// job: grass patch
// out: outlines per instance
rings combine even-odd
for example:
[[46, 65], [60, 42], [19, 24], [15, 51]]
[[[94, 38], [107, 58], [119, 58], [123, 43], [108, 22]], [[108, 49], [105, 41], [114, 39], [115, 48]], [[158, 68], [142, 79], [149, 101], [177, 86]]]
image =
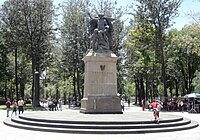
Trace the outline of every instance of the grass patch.
[[0, 109], [3, 110], [7, 109], [6, 108], [6, 105], [0, 105]]

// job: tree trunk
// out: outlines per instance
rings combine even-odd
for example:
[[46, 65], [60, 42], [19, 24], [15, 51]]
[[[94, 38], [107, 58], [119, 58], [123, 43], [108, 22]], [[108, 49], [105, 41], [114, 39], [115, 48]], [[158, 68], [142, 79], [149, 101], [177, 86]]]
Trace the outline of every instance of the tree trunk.
[[21, 96], [24, 100], [24, 95], [25, 85], [24, 80], [21, 80], [20, 83], [20, 98]]
[[[4, 89], [5, 93], [4, 91], [5, 100], [7, 97], [7, 80], [5, 78]], [[10, 98], [9, 95], [8, 97]]]
[[59, 89], [58, 91], [59, 88], [60, 87], [56, 86], [56, 99], [58, 102], [59, 96]]
[[77, 85], [78, 99], [78, 101], [81, 101], [81, 97], [80, 86], [80, 81], [79, 70], [77, 69], [76, 73], [77, 71], [77, 82], [76, 80]]
[[74, 63], [73, 74], [73, 93], [74, 91], [73, 95], [73, 99], [75, 102], [75, 107], [77, 104], [77, 100], [76, 87], [76, 72], [75, 68], [76, 70], [76, 65]]
[[31, 88], [32, 92], [32, 96], [31, 94], [32, 101], [32, 105], [35, 103], [33, 103], [35, 99], [34, 100], [35, 92], [35, 87], [34, 89], [35, 85], [35, 80], [34, 71], [33, 60], [32, 63], [32, 90]]
[[147, 77], [146, 82], [146, 90], [145, 99], [149, 99], [149, 88], [150, 90], [149, 86], [150, 88], [149, 83], [149, 79]]
[[171, 80], [169, 89], [170, 93], [170, 97], [172, 100], [173, 96], [172, 91], [173, 87], [172, 83], [173, 85], [173, 82]]
[[[191, 75], [192, 75], [191, 71], [191, 67], [189, 63], [188, 64], [188, 84], [189, 82], [188, 87], [188, 92], [187, 93], [189, 94], [193, 91], [192, 80], [193, 79]], [[190, 63], [190, 60], [189, 61]]]
[[139, 94], [139, 80], [137, 79], [135, 79], [135, 88], [136, 86], [135, 91], [136, 95], [135, 96], [135, 104], [137, 104], [137, 102]]
[[178, 97], [179, 96], [178, 89], [179, 88], [177, 80], [175, 80], [175, 84], [176, 90], [175, 88], [176, 93], [176, 97]]
[[[165, 58], [163, 50], [163, 46], [161, 46], [161, 53], [162, 51], [161, 57], [161, 61], [162, 65], [161, 63], [162, 67], [162, 76], [163, 84], [164, 92], [163, 90], [164, 94], [164, 97], [168, 97], [167, 92], [166, 79], [166, 75], [165, 62]], [[166, 101], [166, 98], [165, 99]]]
[[144, 82], [143, 78], [141, 78], [140, 81], [140, 90], [141, 94], [140, 92], [141, 97], [141, 101], [143, 99], [145, 99], [145, 95]]
[[16, 97], [17, 101], [19, 99], [18, 88], [18, 64], [17, 59], [18, 53], [17, 55], [18, 51], [16, 46], [15, 51], [15, 84], [16, 90], [15, 88]]
[[39, 101], [39, 67], [36, 65], [35, 60], [36, 59], [32, 58], [32, 69], [33, 77], [33, 81], [32, 85], [33, 83], [32, 88], [32, 100], [33, 102], [32, 103], [33, 107], [37, 107], [40, 106]]

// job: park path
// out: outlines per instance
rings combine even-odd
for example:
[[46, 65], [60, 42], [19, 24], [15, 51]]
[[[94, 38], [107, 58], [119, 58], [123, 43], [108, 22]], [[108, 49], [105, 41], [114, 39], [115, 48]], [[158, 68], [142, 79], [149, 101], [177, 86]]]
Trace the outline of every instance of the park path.
[[[52, 140], [62, 139], [75, 140], [92, 140], [90, 139], [97, 140], [146, 140], [155, 140], [155, 138], [161, 140], [186, 140], [190, 139], [195, 140], [199, 140], [200, 136], [200, 127], [188, 130], [172, 132], [160, 133], [156, 133], [136, 134], [67, 134], [61, 133], [43, 132], [26, 130], [14, 128], [7, 126], [3, 124], [3, 121], [6, 117], [6, 111], [4, 110], [0, 110], [0, 139], [3, 140], [47, 140], [45, 139]], [[161, 115], [165, 113], [176, 115], [179, 115], [196, 121], [200, 124], [200, 114], [192, 114], [185, 112], [184, 113], [178, 112], [161, 112]], [[143, 111], [140, 107], [132, 106], [130, 107], [125, 107], [125, 112], [129, 112], [138, 113]], [[66, 108], [62, 111], [73, 111]]]

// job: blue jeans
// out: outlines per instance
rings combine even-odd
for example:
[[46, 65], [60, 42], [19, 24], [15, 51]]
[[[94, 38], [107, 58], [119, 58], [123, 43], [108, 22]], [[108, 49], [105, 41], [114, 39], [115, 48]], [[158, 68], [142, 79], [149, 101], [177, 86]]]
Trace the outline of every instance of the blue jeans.
[[10, 108], [5, 109], [7, 110], [7, 117], [9, 117]]

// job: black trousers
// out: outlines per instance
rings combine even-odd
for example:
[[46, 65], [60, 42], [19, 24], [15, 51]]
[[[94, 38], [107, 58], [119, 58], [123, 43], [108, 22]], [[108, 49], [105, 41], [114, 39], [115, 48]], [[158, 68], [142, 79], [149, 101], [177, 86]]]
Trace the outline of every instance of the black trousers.
[[21, 111], [22, 113], [22, 115], [24, 111], [24, 107], [23, 106], [19, 106], [19, 115]]

